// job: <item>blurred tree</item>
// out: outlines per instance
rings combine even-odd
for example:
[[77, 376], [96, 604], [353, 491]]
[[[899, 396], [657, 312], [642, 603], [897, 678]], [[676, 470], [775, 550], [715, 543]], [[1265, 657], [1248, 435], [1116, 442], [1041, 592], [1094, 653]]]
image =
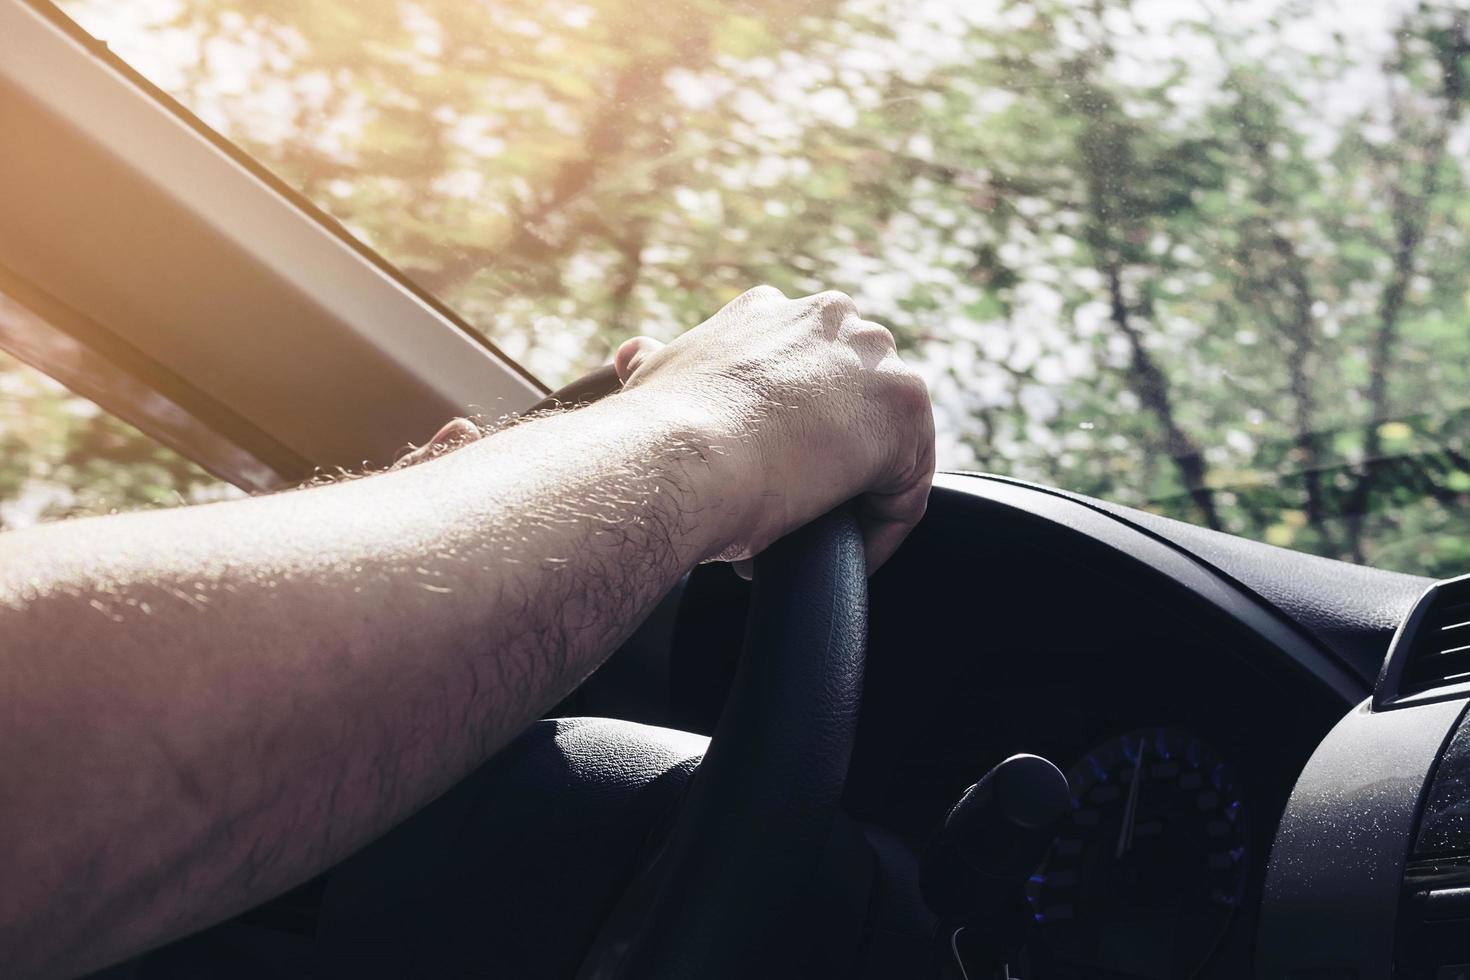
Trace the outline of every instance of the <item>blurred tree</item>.
[[841, 287], [890, 327], [932, 382], [946, 466], [982, 465], [1309, 551], [1432, 574], [1459, 573], [1470, 560], [1470, 481], [1464, 420], [1470, 396], [1470, 192], [1467, 187], [1470, 15], [1454, 0], [1403, 0], [1381, 5], [1283, 0], [1273, 6], [1117, 0], [687, 0], [676, 5], [640, 0], [177, 0], [161, 16], [86, 0], [62, 6], [547, 380], [556, 384], [604, 360], [628, 333], [677, 334], [756, 281], [796, 292]]
[[239, 494], [202, 469], [26, 365], [0, 353], [0, 530], [52, 519], [216, 499]]

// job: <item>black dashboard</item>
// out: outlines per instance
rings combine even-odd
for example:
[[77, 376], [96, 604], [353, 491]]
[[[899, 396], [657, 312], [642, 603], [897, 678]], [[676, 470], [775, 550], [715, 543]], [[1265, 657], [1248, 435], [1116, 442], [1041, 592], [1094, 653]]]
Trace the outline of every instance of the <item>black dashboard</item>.
[[1348, 703], [1185, 596], [1161, 597], [1159, 588], [1100, 554], [1083, 557], [1063, 541], [979, 523], [922, 539], [907, 560], [966, 570], [940, 584], [898, 565], [891, 578], [874, 584], [869, 689], [849, 790], [851, 812], [898, 835], [919, 852], [959, 793], [1002, 759], [1020, 751], [1043, 755], [1064, 769], [1073, 792], [1073, 811], [1028, 893], [1035, 922], [1019, 976], [1236, 977], [1248, 972], [1253, 930], [1275, 826], [1299, 771]]
[[[843, 808], [865, 832], [882, 865], [855, 977], [909, 976], [934, 942], [914, 873], [954, 800], [987, 769], [1017, 751], [1045, 755], [1068, 775], [1074, 809], [1027, 889], [1032, 926], [1013, 976], [1025, 978], [1268, 977], [1323, 980], [1470, 975], [1470, 582], [1437, 583], [1283, 550], [1064, 492], [986, 476], [940, 475], [925, 522], [872, 582], [868, 673]], [[692, 576], [667, 619], [665, 648], [673, 650], [663, 702], [646, 720], [710, 733], [738, 655], [748, 588], [724, 567], [704, 567]]]
[[[917, 862], [956, 798], [991, 766], [1017, 751], [1045, 755], [1069, 775], [1073, 811], [1026, 891], [1032, 924], [1016, 977], [1144, 977], [1318, 976], [1305, 958], [1278, 962], [1268, 948], [1299, 922], [1300, 895], [1282, 905], [1272, 853], [1284, 813], [1293, 822], [1293, 792], [1331, 732], [1370, 695], [1393, 634], [1429, 582], [1288, 552], [1065, 493], [989, 477], [941, 475], [925, 522], [871, 584], [868, 670], [859, 733], [843, 804], [891, 863]], [[705, 567], [688, 581], [675, 622], [666, 725], [709, 732], [736, 661], [747, 587], [722, 567]], [[863, 976], [891, 976], [914, 956], [924, 923], [913, 895], [877, 895], [873, 905], [884, 922], [865, 939]], [[1370, 976], [1334, 957], [1320, 976]], [[1432, 766], [1447, 732], [1434, 735], [1423, 766]], [[1393, 908], [1376, 929], [1396, 941]], [[1329, 911], [1336, 897], [1329, 889], [1315, 899]], [[1329, 947], [1337, 928], [1319, 922]]]
[[[1034, 920], [1019, 976], [1138, 977], [1240, 976], [1249, 973], [1271, 842], [1293, 785], [1320, 740], [1369, 687], [1363, 673], [1240, 584], [1160, 537], [1066, 496], [993, 480], [942, 476], [927, 518], [901, 552], [872, 580], [868, 676], [844, 808], [897, 850], [919, 855], [958, 796], [995, 763], [1019, 751], [1044, 755], [1068, 773], [1074, 812], [1027, 892]], [[746, 587], [723, 567], [706, 567], [693, 576], [682, 599], [671, 695], [675, 727], [709, 732], [738, 654]], [[899, 963], [915, 938], [901, 926], [873, 933], [868, 964]]]

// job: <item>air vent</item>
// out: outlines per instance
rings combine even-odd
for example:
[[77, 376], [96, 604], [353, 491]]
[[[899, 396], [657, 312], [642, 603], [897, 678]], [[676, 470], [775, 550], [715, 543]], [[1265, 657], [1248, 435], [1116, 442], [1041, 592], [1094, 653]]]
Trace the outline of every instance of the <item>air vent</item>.
[[1423, 700], [1443, 690], [1470, 687], [1470, 575], [1437, 583], [1426, 592], [1399, 630], [1394, 639], [1375, 700], [1381, 706], [1390, 701]]

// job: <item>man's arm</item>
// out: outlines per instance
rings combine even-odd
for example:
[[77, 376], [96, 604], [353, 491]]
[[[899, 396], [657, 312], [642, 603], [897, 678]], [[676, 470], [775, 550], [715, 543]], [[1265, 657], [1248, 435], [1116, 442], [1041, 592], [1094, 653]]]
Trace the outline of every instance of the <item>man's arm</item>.
[[327, 487], [195, 508], [70, 522], [0, 536], [0, 860], [0, 960], [17, 973], [55, 976], [102, 964], [242, 910], [328, 867], [453, 784], [590, 673], [687, 569], [708, 557], [745, 557], [842, 500], [863, 492], [872, 561], [883, 559], [922, 512], [932, 468], [932, 426], [922, 385], [899, 364], [886, 331], [863, 322], [837, 294], [795, 301], [758, 289], [666, 348], [635, 341], [619, 352], [625, 391], [588, 408], [526, 423], [415, 466]]

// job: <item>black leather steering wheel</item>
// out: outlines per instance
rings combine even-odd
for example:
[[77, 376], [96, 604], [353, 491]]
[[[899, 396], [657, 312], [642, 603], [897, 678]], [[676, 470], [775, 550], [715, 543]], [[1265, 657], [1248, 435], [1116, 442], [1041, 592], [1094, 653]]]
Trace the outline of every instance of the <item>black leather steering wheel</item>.
[[661, 848], [647, 861], [604, 925], [578, 976], [587, 980], [733, 980], [766, 973], [757, 964], [782, 955], [796, 903], [813, 872], [838, 810], [855, 735], [866, 652], [867, 572], [861, 533], [848, 507], [841, 507], [782, 539], [757, 558], [743, 654], [716, 731]]

